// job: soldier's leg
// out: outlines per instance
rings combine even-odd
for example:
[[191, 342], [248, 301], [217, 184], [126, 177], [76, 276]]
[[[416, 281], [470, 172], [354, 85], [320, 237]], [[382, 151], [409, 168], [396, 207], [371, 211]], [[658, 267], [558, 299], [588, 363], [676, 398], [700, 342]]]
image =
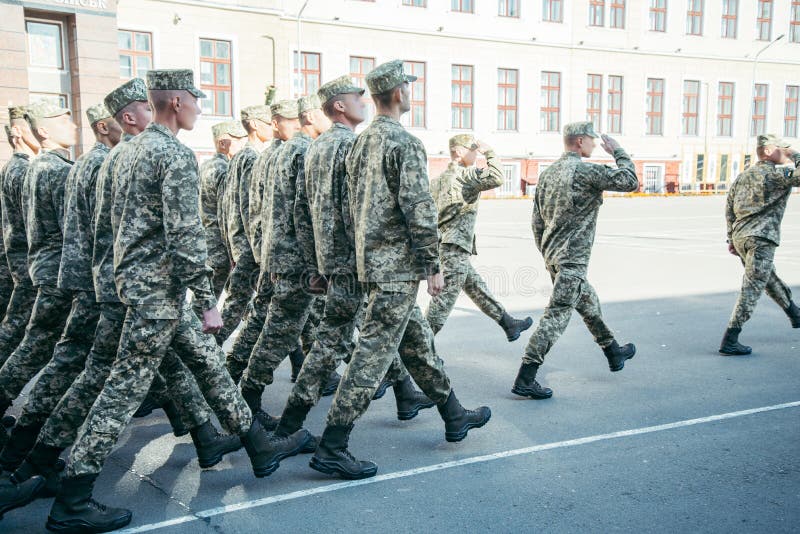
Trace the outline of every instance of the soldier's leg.
[[765, 289], [767, 294], [784, 310], [786, 310], [792, 305], [792, 294], [791, 290], [788, 286], [782, 279], [778, 277], [774, 265]]
[[251, 254], [243, 254], [232, 270], [226, 283], [227, 295], [221, 311], [224, 326], [215, 336], [220, 346], [229, 337], [241, 322], [256, 289], [259, 277], [259, 269]]
[[412, 309], [398, 349], [399, 356], [408, 372], [424, 393], [438, 405], [445, 404], [451, 392], [450, 381], [444, 369], [443, 363], [436, 353], [433, 333], [423, 316], [419, 307], [415, 304]]
[[265, 387], [273, 382], [273, 374], [275, 370], [291, 351], [296, 347], [300, 334], [308, 316], [313, 296], [301, 282], [300, 277], [280, 275], [275, 283], [274, 293], [270, 302], [266, 322], [252, 351], [250, 359], [241, 380], [241, 389], [252, 411], [260, 410], [262, 392]]
[[312, 300], [309, 310], [309, 314], [301, 332], [300, 339], [301, 347], [304, 353], [308, 354], [311, 350], [316, 338], [316, 331], [323, 318], [326, 301], [325, 296], [315, 296]]
[[249, 306], [237, 338], [234, 342], [227, 357], [227, 368], [234, 382], [238, 383], [247, 366], [254, 347], [265, 324], [270, 303], [275, 288], [270, 280], [269, 273], [263, 273], [258, 281], [256, 293]]
[[605, 348], [612, 344], [614, 340], [614, 335], [604, 321], [602, 315], [599, 299], [594, 289], [588, 281], [584, 279], [581, 288], [580, 296], [575, 307], [576, 311], [580, 314], [587, 327], [593, 336], [595, 341], [601, 348]]
[[453, 308], [460, 292], [465, 283], [468, 273], [466, 267], [469, 263], [467, 254], [443, 245], [439, 255], [445, 280], [445, 287], [439, 295], [432, 297], [425, 315], [435, 335], [441, 330]]
[[463, 290], [476, 306], [486, 315], [494, 321], [499, 323], [505, 313], [505, 309], [502, 304], [498, 301], [488, 288], [485, 282], [468, 259], [465, 268], [467, 272], [466, 278], [463, 286]]
[[55, 344], [64, 327], [71, 305], [71, 295], [54, 287], [42, 286], [38, 291], [29, 322], [22, 341], [0, 370], [0, 412], [4, 412], [25, 386], [46, 364], [52, 356]]
[[[10, 273], [5, 266], [0, 271], [4, 271], [0, 276], [0, 315], [5, 315], [14, 289], [14, 283]], [[4, 257], [4, 254], [0, 254], [0, 258]]]
[[0, 327], [0, 365], [4, 364], [8, 358], [23, 338], [36, 297], [37, 292], [31, 284], [30, 279], [25, 282], [16, 284], [13, 290]]
[[734, 244], [739, 253], [745, 268], [741, 291], [728, 325], [729, 329], [741, 329], [745, 322], [749, 320], [756, 306], [757, 302], [767, 285], [773, 273], [773, 261], [775, 249], [775, 245], [763, 240], [758, 240], [750, 238]]

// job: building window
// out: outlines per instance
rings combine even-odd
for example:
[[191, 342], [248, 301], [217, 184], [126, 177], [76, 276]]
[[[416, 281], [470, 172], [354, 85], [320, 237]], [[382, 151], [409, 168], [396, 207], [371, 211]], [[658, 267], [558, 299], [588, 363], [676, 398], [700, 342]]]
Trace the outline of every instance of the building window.
[[232, 115], [231, 41], [200, 39], [200, 77], [201, 89], [206, 93], [207, 98], [201, 100], [202, 111], [211, 115], [228, 116]]
[[738, 0], [723, 0], [722, 11], [722, 22], [721, 37], [735, 39], [737, 35]]
[[728, 178], [728, 171], [729, 155], [723, 154], [720, 159], [720, 163], [719, 182], [726, 182]]
[[542, 72], [541, 77], [541, 122], [540, 127], [541, 131], [556, 132], [560, 131], [560, 104], [561, 74], [557, 72]]
[[498, 16], [519, 18], [520, 14], [519, 9], [520, 0], [498, 0]]
[[29, 20], [25, 22], [28, 39], [29, 65], [35, 67], [41, 67], [57, 69], [64, 69], [64, 61], [62, 41], [61, 25], [57, 23], [49, 23]]
[[784, 121], [784, 137], [798, 137], [798, 121], [800, 113], [798, 107], [798, 97], [800, 97], [800, 86], [792, 86], [790, 85], [786, 87]]
[[685, 80], [683, 86], [683, 102], [682, 125], [682, 134], [689, 136], [697, 136], [699, 130], [698, 126], [700, 90], [700, 82], [695, 80]]
[[732, 137], [732, 132], [733, 111], [734, 91], [734, 82], [719, 82], [718, 94], [718, 102], [717, 131], [717, 136]]
[[665, 32], [666, 28], [667, 0], [650, 0], [649, 17], [649, 27], [650, 31]]
[[664, 91], [664, 79], [647, 78], [646, 119], [646, 135], [663, 135], [663, 113]]
[[754, 88], [752, 108], [752, 118], [750, 131], [750, 135], [754, 136], [765, 132], [766, 126], [767, 100], [768, 90], [768, 84], [754, 84]]
[[661, 165], [643, 165], [643, 172], [644, 177], [643, 184], [643, 191], [646, 193], [664, 193], [664, 181], [663, 177], [664, 173], [664, 167]]
[[543, 20], [549, 22], [556, 22], [560, 23], [563, 22], [563, 0], [543, 0]]
[[148, 32], [141, 32], [126, 30], [118, 30], [118, 41], [120, 68], [120, 77], [127, 79], [136, 77], [143, 78], [148, 70], [152, 69], [153, 65], [152, 50], [152, 35]]
[[[353, 82], [356, 86], [363, 89], [367, 89], [366, 80], [366, 74], [375, 68], [375, 59], [368, 57], [350, 56], [350, 75]], [[375, 105], [371, 98], [365, 95], [362, 99], [366, 106], [365, 123], [369, 122], [375, 114]]]
[[473, 67], [462, 65], [452, 65], [452, 128], [459, 129], [472, 129], [473, 96], [472, 92], [473, 86]]
[[474, 0], [451, 0], [451, 11], [455, 12], [470, 13], [474, 13]]
[[404, 115], [404, 124], [411, 127], [422, 128], [426, 128], [426, 89], [425, 85], [426, 71], [426, 65], [424, 62], [404, 61], [404, 71], [409, 74], [417, 76], [417, 80], [411, 83], [411, 107], [410, 112]]
[[426, 0], [403, 0], [402, 5], [406, 6], [419, 7], [426, 7]]
[[760, 40], [767, 41], [771, 40], [773, 5], [772, 0], [758, 0], [757, 17], [757, 39]]
[[604, 26], [605, 0], [590, 0], [589, 9], [589, 26], [595, 26], [600, 27]]
[[701, 36], [703, 29], [703, 18], [704, 0], [688, 0], [687, 9], [687, 18], [686, 33], [689, 35]]
[[790, 18], [790, 28], [789, 30], [790, 34], [789, 38], [790, 42], [800, 43], [800, 0], [792, 0]]
[[514, 69], [505, 69], [499, 68], [498, 73], [498, 130], [512, 131], [517, 129], [518, 70]]
[[301, 52], [301, 59], [298, 61], [297, 51], [294, 55], [295, 93], [301, 96], [305, 96], [317, 92], [321, 84], [321, 56], [319, 53], [305, 52]]
[[608, 131], [613, 134], [622, 134], [622, 118], [623, 96], [623, 76], [612, 75], [608, 77], [608, 109], [607, 113]]
[[625, 29], [625, 0], [612, 0], [610, 5], [609, 20], [609, 27], [617, 29]]
[[596, 74], [588, 74], [587, 79], [587, 120], [593, 122], [596, 131], [601, 129], [601, 113], [602, 91], [602, 75]]

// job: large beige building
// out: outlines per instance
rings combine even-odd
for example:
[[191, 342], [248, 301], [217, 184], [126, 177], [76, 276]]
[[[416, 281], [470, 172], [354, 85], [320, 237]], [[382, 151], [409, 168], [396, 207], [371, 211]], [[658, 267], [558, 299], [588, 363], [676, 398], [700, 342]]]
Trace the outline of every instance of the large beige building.
[[[470, 131], [494, 145], [503, 158], [506, 181], [498, 195], [519, 195], [536, 182], [539, 172], [561, 154], [560, 128], [568, 121], [594, 120], [599, 130], [617, 136], [638, 163], [643, 191], [720, 190], [750, 162], [754, 133], [774, 131], [794, 141], [798, 138], [798, 98], [800, 91], [800, 0], [35, 0], [0, 0], [0, 100], [21, 103], [44, 96], [61, 99], [82, 119], [83, 110], [128, 76], [141, 76], [149, 68], [193, 67], [199, 85], [212, 97], [203, 103], [204, 115], [194, 130], [180, 135], [202, 158], [211, 153], [210, 124], [236, 116], [241, 107], [263, 101], [266, 86], [276, 84], [279, 99], [305, 94], [329, 79], [349, 72], [360, 84], [373, 65], [400, 57], [417, 77], [406, 125], [426, 144], [433, 174], [446, 164], [447, 139], [455, 133]], [[91, 132], [84, 126], [81, 150], [91, 142]], [[8, 146], [4, 146], [0, 159], [7, 159]]]

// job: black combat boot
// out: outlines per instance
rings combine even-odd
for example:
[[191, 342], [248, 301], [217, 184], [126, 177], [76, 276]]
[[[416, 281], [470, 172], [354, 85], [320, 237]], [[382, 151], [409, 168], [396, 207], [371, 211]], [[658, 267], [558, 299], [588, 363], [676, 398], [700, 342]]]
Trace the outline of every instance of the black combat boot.
[[130, 523], [132, 516], [131, 510], [108, 507], [97, 502], [92, 497], [93, 486], [98, 474], [87, 474], [63, 478], [61, 488], [53, 504], [45, 527], [52, 532], [85, 533], [93, 533], [106, 532], [122, 528]]
[[[278, 425], [274, 432], [274, 436], [279, 437], [287, 437], [301, 429], [308, 413], [312, 407], [311, 405], [287, 403], [282, 414]], [[315, 452], [319, 440], [318, 436], [310, 435], [312, 437], [299, 453], [306, 454]]]
[[336, 391], [338, 387], [341, 377], [338, 373], [334, 370], [329, 377], [328, 382], [322, 387], [321, 394], [322, 397], [333, 395]]
[[530, 397], [534, 399], [547, 399], [552, 397], [553, 391], [549, 388], [542, 386], [535, 380], [539, 365], [534, 363], [523, 363], [520, 368], [511, 392], [518, 395]]
[[141, 418], [145, 417], [149, 415], [155, 410], [161, 408], [160, 404], [148, 393], [148, 394], [142, 402], [139, 407], [133, 415], [133, 418]]
[[212, 467], [221, 461], [224, 455], [239, 450], [242, 446], [241, 440], [238, 436], [224, 435], [220, 433], [210, 420], [201, 425], [190, 430], [191, 437], [196, 449], [199, 464], [201, 468], [208, 468]]
[[246, 384], [242, 384], [241, 391], [243, 397], [250, 408], [253, 415], [253, 419], [259, 419], [261, 426], [268, 431], [273, 431], [277, 426], [279, 422], [279, 418], [272, 416], [265, 411], [261, 409], [261, 405], [263, 388], [258, 388], [250, 387]]
[[406, 378], [396, 383], [393, 387], [397, 409], [397, 416], [399, 420], [410, 420], [417, 416], [420, 410], [433, 407], [435, 403], [423, 393], [415, 389], [410, 377], [406, 376]]
[[532, 317], [527, 317], [521, 320], [514, 318], [504, 311], [503, 315], [498, 323], [503, 329], [509, 342], [513, 342], [519, 338], [521, 333], [532, 326]]
[[0, 454], [0, 467], [7, 471], [12, 472], [18, 468], [35, 444], [42, 425], [38, 424], [25, 426], [17, 425], [13, 427], [7, 443]]
[[792, 328], [800, 328], [800, 308], [794, 302], [790, 302], [789, 307], [784, 310], [791, 322]]
[[445, 403], [437, 406], [438, 410], [445, 424], [445, 437], [448, 442], [458, 442], [464, 439], [470, 429], [483, 427], [490, 420], [491, 416], [491, 411], [489, 407], [482, 406], [475, 410], [466, 410], [460, 403], [452, 390], [449, 396]]
[[311, 437], [307, 431], [302, 429], [286, 437], [270, 436], [257, 418], [254, 418], [251, 427], [241, 440], [250, 458], [254, 474], [259, 478], [268, 476], [278, 469], [280, 461], [288, 457], [296, 455], [306, 446]]
[[636, 352], [636, 348], [634, 344], [630, 343], [620, 347], [615, 339], [611, 344], [603, 349], [603, 351], [608, 361], [611, 372], [616, 372], [622, 370], [625, 364], [625, 361], [633, 358]]
[[295, 383], [304, 362], [306, 356], [301, 347], [298, 346], [290, 353], [289, 358], [291, 365], [291, 382]]
[[728, 328], [726, 330], [719, 349], [719, 353], [723, 355], [748, 355], [752, 353], [752, 348], [739, 343], [738, 338], [742, 328]]
[[377, 473], [377, 465], [369, 461], [359, 461], [348, 450], [349, 435], [353, 428], [353, 424], [346, 426], [328, 426], [325, 430], [315, 453], [308, 465], [313, 469], [326, 474], [334, 474], [349, 480], [354, 480], [372, 477]]
[[394, 385], [394, 382], [385, 378], [381, 382], [373, 395], [372, 400], [377, 400], [383, 397], [388, 389], [390, 387]]
[[189, 433], [190, 429], [182, 420], [179, 409], [175, 402], [170, 400], [166, 403], [162, 407], [173, 430], [173, 435], [176, 437], [180, 437]]
[[57, 495], [60, 488], [60, 473], [63, 471], [65, 464], [59, 457], [63, 449], [46, 445], [38, 441], [23, 463], [12, 475], [12, 480], [19, 484], [35, 476], [42, 476], [45, 480], [45, 484], [41, 491], [36, 495], [36, 498], [51, 498]]
[[44, 478], [37, 476], [32, 477], [20, 483], [15, 482], [7, 472], [0, 476], [0, 520], [6, 512], [14, 509], [25, 506], [34, 500], [45, 484]]

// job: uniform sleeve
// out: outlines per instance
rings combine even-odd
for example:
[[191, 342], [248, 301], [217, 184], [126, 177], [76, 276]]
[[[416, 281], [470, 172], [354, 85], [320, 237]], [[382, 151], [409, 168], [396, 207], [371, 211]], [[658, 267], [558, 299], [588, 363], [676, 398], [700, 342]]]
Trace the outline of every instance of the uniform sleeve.
[[96, 193], [96, 187], [97, 181], [103, 160], [99, 160], [92, 168], [85, 187], [82, 192], [84, 199], [84, 204], [87, 210], [85, 215], [90, 222], [90, 228], [94, 229], [95, 225]]
[[[53, 176], [54, 183], [51, 182], [51, 197], [52, 207], [56, 216], [57, 222], [62, 235], [64, 230], [65, 190], [66, 180]], [[74, 172], [75, 166], [73, 165], [69, 172]]]
[[584, 164], [589, 167], [586, 176], [590, 183], [597, 189], [604, 191], [631, 192], [637, 191], [639, 187], [639, 182], [635, 170], [635, 166], [626, 152], [623, 149], [619, 148], [614, 151], [617, 168], [615, 169], [608, 166], [592, 164]]
[[475, 169], [476, 177], [479, 184], [478, 191], [485, 191], [493, 189], [502, 185], [504, 180], [500, 159], [493, 150], [488, 150], [485, 154], [487, 161], [487, 167], [479, 170]]
[[[544, 232], [544, 221], [539, 208], [538, 195], [537, 193], [534, 199], [531, 224], [536, 246], [541, 252], [541, 245]], [[538, 187], [537, 192], [538, 194]]]
[[171, 256], [175, 277], [191, 289], [204, 310], [213, 308], [217, 303], [210, 281], [211, 270], [206, 266], [207, 248], [200, 215], [199, 196], [199, 180], [197, 163], [193, 154], [187, 151], [163, 158], [163, 175], [162, 194], [163, 220], [168, 252]]
[[399, 170], [398, 201], [399, 207], [404, 216], [410, 237], [412, 251], [416, 264], [424, 269], [426, 277], [440, 272], [438, 241], [437, 211], [429, 190], [429, 181], [426, 168], [427, 160], [425, 150], [418, 141], [394, 148], [393, 155], [396, 159], [395, 164]]
[[296, 158], [296, 188], [294, 208], [293, 212], [295, 233], [296, 238], [300, 245], [304, 263], [307, 269], [314, 273], [318, 273], [318, 268], [316, 259], [315, 242], [306, 185], [306, 160], [301, 153]]
[[733, 226], [736, 219], [734, 211], [734, 205], [736, 181], [734, 181], [726, 196], [726, 229], [727, 241], [730, 242], [732, 236]]
[[800, 153], [795, 153], [792, 157], [795, 167], [793, 171], [786, 173], [786, 184], [787, 188], [796, 187], [800, 187]]

